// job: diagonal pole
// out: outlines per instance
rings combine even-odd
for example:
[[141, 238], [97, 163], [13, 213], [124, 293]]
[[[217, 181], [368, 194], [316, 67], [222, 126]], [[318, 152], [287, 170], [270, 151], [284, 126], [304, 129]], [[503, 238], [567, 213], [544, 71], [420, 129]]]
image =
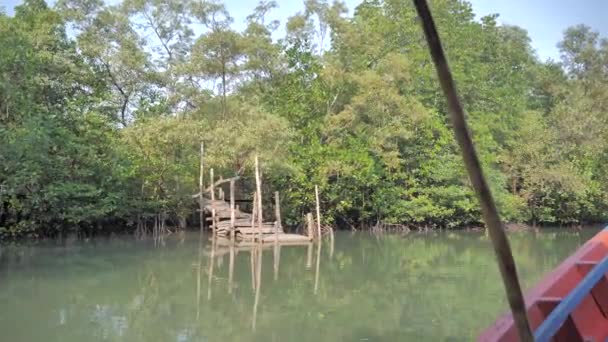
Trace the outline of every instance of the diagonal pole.
[[447, 101], [455, 136], [461, 150], [463, 159], [471, 182], [477, 194], [481, 207], [484, 220], [491, 238], [514, 321], [517, 327], [521, 342], [534, 341], [527, 317], [525, 305], [511, 249], [490, 190], [487, 184], [466, 123], [464, 111], [459, 99], [453, 78], [441, 44], [440, 38], [435, 26], [434, 21], [426, 0], [413, 0], [420, 18], [432, 58], [436, 68], [439, 80]]

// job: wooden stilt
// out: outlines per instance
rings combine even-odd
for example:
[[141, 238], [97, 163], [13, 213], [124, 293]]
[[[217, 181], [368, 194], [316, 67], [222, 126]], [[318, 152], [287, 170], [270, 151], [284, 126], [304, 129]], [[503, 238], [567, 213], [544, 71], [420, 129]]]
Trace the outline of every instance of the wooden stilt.
[[[257, 194], [255, 191], [253, 194], [252, 206], [251, 223], [251, 227], [253, 233], [255, 226], [257, 214]], [[251, 236], [251, 240], [254, 240], [255, 234], [252, 233]]]
[[229, 247], [229, 254], [230, 252], [229, 259], [229, 268], [228, 289], [228, 293], [230, 294], [232, 293], [233, 285], [234, 262], [235, 260], [235, 250], [234, 241], [232, 241]]
[[259, 168], [259, 162], [257, 154], [255, 157], [255, 175], [256, 181], [257, 207], [257, 212], [258, 218], [257, 216], [258, 230], [258, 240], [261, 241], [262, 239], [262, 232], [263, 216], [262, 209], [263, 211], [262, 199], [261, 180]]
[[210, 170], [211, 191], [211, 201], [212, 201], [211, 205], [212, 209], [211, 208], [212, 214], [212, 232], [215, 237], [216, 233], [216, 219], [215, 202], [214, 204], [215, 198], [214, 177], [214, 170], [212, 167]]
[[307, 233], [308, 237], [312, 240], [314, 237], [313, 220], [312, 213], [308, 213], [306, 216], [307, 226]]
[[235, 181], [231, 179], [230, 184], [230, 213], [231, 217], [230, 228], [230, 239], [233, 243], [235, 239]]
[[199, 189], [199, 213], [200, 227], [200, 231], [203, 231], [205, 222], [204, 217], [204, 205], [203, 201], [204, 185], [204, 144], [205, 143], [201, 142], [200, 149], [200, 154]]
[[275, 244], [278, 244], [278, 236], [279, 232], [281, 229], [281, 223], [280, 206], [279, 193], [275, 191], [275, 219], [276, 219], [274, 229]]
[[320, 242], [322, 234], [321, 233], [321, 224], [320, 209], [319, 196], [318, 187], [319, 186], [315, 185], [315, 191], [316, 205], [316, 209], [317, 229], [317, 237], [319, 240]]
[[314, 293], [317, 296], [319, 279], [320, 267], [321, 252], [322, 244], [322, 240], [319, 240], [317, 246], [316, 266], [315, 273]]
[[[221, 200], [225, 200], [224, 192], [222, 187], [219, 187], [218, 190], [219, 199]], [[220, 175], [219, 180], [222, 181], [223, 181], [223, 176]]]
[[279, 231], [278, 224], [276, 221], [274, 224], [274, 241], [275, 245], [279, 243]]
[[280, 201], [279, 192], [277, 191], [275, 191], [275, 218], [278, 225], [279, 230], [282, 231], [283, 231], [282, 226], [281, 214]]

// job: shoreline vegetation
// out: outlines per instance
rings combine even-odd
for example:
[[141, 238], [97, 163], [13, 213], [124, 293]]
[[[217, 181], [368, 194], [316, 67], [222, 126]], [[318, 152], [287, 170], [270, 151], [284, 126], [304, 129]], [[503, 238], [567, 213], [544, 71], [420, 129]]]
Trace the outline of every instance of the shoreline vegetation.
[[[228, 178], [240, 177], [236, 205], [247, 208], [255, 190], [253, 173], [254, 155], [259, 155], [265, 195], [280, 191], [283, 225], [295, 229], [304, 224], [304, 214], [315, 211], [315, 184], [319, 187], [323, 224], [341, 229], [361, 227], [374, 232], [426, 229], [463, 229], [482, 226], [478, 203], [469, 184], [447, 121], [446, 108], [413, 6], [409, 1], [365, 1], [349, 12], [341, 2], [305, 0], [301, 11], [277, 22], [275, 1], [262, 1], [242, 24], [235, 22], [220, 1], [125, 0], [112, 6], [101, 1], [58, 0], [52, 8], [42, 0], [26, 0], [10, 15], [0, 12], [0, 239], [103, 234], [118, 229], [130, 232], [155, 224], [173, 230], [199, 226], [198, 202], [191, 197], [199, 187], [199, 155], [201, 141], [205, 147], [205, 166]], [[524, 28], [498, 24], [499, 13], [476, 19], [469, 2], [458, 0], [435, 0], [431, 5], [468, 117], [476, 146], [503, 219], [509, 230], [532, 226], [578, 226], [608, 220], [608, 168], [608, 141], [602, 137], [608, 129], [608, 40], [583, 24], [564, 29], [559, 61], [539, 61]], [[263, 200], [264, 212], [273, 212], [271, 195]], [[210, 184], [208, 173], [203, 184]]]

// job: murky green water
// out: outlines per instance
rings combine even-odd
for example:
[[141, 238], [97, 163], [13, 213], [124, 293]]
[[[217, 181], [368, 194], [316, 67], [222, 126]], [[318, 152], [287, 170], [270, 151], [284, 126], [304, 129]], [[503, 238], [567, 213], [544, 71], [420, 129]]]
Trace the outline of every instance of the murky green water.
[[[207, 241], [199, 254], [199, 236], [195, 233], [169, 237], [164, 246], [155, 246], [154, 242], [120, 238], [0, 247], [0, 341], [11, 341], [308, 341], [470, 341], [507, 308], [489, 241], [480, 233], [443, 233], [374, 236], [363, 234], [339, 233], [332, 253], [328, 242], [321, 247], [319, 260], [317, 246], [283, 246], [280, 251], [270, 248], [263, 252], [259, 279], [252, 278], [252, 260], [250, 251], [242, 250], [234, 254], [233, 274], [230, 278], [230, 248], [218, 248], [210, 265], [211, 246]], [[529, 287], [598, 230], [587, 230], [579, 233], [550, 231], [539, 234], [527, 233], [512, 234], [511, 239], [524, 287]], [[256, 272], [258, 257], [254, 255], [253, 266]], [[259, 280], [258, 293], [253, 288]]]

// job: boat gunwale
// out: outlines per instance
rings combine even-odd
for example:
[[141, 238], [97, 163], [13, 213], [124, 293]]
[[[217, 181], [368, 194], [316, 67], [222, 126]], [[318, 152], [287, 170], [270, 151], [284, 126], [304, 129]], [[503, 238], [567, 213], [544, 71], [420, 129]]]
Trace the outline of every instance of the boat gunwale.
[[[607, 225], [572, 254], [562, 261], [557, 267], [545, 274], [535, 286], [525, 291], [524, 297], [526, 310], [529, 313], [537, 304], [541, 298], [546, 297], [546, 293], [550, 291], [555, 286], [556, 282], [563, 278], [578, 262], [587, 261], [586, 257], [598, 247], [603, 245], [604, 248], [608, 249], [608, 225]], [[500, 341], [504, 341], [502, 338], [508, 331], [514, 327], [514, 321], [510, 312], [506, 312], [479, 334], [477, 341], [481, 342]], [[589, 275], [592, 271], [589, 272], [568, 294], [562, 301], [570, 295]], [[608, 250], [605, 256], [608, 259]], [[545, 320], [552, 316], [550, 315]]]

